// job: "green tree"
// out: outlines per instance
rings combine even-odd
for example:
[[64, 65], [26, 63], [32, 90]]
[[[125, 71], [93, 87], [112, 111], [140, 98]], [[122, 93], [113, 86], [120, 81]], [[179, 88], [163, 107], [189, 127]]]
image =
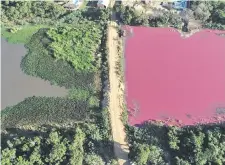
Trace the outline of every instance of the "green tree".
[[41, 159], [42, 157], [42, 156], [40, 152], [41, 152], [40, 147], [41, 146], [36, 146], [30, 156], [29, 159], [32, 165], [33, 164], [44, 165], [44, 164]]
[[212, 5], [208, 3], [204, 2], [195, 2], [192, 6], [192, 10], [193, 8], [195, 18], [204, 22], [205, 21], [209, 19], [211, 15], [210, 11], [212, 10]]
[[30, 162], [22, 157], [23, 156], [19, 156], [17, 159], [17, 160], [15, 164], [16, 165], [31, 165], [31, 162]]
[[155, 165], [159, 164], [163, 164], [164, 160], [163, 162], [162, 151], [158, 146], [152, 145], [149, 146], [150, 151], [149, 156], [149, 162], [153, 163], [151, 164], [157, 164]]
[[82, 165], [83, 163], [83, 161], [84, 157], [83, 159], [84, 151], [83, 146], [85, 138], [85, 134], [78, 126], [75, 131], [75, 135], [72, 143], [69, 147], [70, 155], [70, 159], [69, 161], [71, 165]]
[[225, 2], [220, 1], [216, 2], [217, 1], [213, 2], [212, 1], [213, 8], [211, 16], [212, 16], [212, 21], [218, 23], [225, 25]]
[[87, 165], [105, 165], [104, 161], [102, 159], [99, 155], [93, 154], [90, 154], [86, 155], [86, 156], [84, 160], [86, 164]]
[[15, 148], [13, 149], [6, 148], [2, 150], [1, 153], [1, 164], [4, 165], [8, 165], [13, 164], [15, 163], [16, 155], [16, 150]]
[[137, 156], [136, 157], [136, 161], [138, 165], [146, 165], [149, 160], [150, 152], [150, 150], [149, 145], [145, 144], [139, 144], [137, 147], [137, 153], [136, 151]]
[[181, 159], [183, 158], [175, 157], [176, 161], [176, 165], [191, 165], [188, 161]]
[[179, 129], [176, 127], [171, 127], [168, 132], [169, 144], [171, 149], [178, 150], [179, 150], [179, 142], [180, 144], [179, 136], [179, 132], [178, 134]]
[[52, 145], [52, 148], [49, 155], [49, 156], [50, 157], [45, 160], [51, 164], [60, 164], [65, 159], [65, 155], [67, 150], [67, 148], [65, 144], [67, 143], [67, 140], [65, 139], [61, 142], [62, 137], [56, 132], [51, 132], [49, 136], [49, 139], [47, 140], [50, 145]]

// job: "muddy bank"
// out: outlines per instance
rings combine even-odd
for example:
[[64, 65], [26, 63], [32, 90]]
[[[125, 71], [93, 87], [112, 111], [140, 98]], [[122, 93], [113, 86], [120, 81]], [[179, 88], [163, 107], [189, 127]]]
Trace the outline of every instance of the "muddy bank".
[[60, 96], [62, 97], [67, 95], [67, 90], [64, 88], [53, 85], [52, 85], [47, 81], [45, 81], [40, 78], [32, 77], [24, 74], [21, 69], [20, 67], [20, 63], [22, 59], [22, 57], [26, 54], [26, 50], [24, 46], [21, 44], [11, 44], [7, 42], [6, 41], [6, 40], [1, 38], [1, 109], [4, 109], [5, 107], [14, 105], [22, 101], [26, 98], [32, 96], [42, 96], [55, 97]]

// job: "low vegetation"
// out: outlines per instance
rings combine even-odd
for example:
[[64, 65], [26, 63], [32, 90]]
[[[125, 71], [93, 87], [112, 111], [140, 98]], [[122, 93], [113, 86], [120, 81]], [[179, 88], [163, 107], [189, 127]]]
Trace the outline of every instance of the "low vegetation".
[[34, 125], [55, 124], [59, 125], [62, 124], [72, 124], [78, 122], [85, 122], [89, 117], [91, 113], [89, 107], [88, 102], [82, 101], [81, 100], [77, 101], [73, 99], [62, 98], [40, 97], [31, 97], [26, 99], [18, 104], [12, 107], [6, 108], [2, 113], [2, 119], [1, 117], [2, 125], [2, 129], [9, 128], [24, 126]]

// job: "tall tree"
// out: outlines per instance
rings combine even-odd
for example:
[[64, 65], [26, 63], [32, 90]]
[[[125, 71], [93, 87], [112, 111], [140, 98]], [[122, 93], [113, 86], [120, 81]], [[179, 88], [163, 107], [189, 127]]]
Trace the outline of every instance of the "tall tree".
[[77, 128], [76, 129], [74, 139], [72, 143], [69, 147], [70, 155], [70, 159], [69, 161], [71, 165], [82, 165], [83, 163], [84, 156], [83, 158], [84, 151], [83, 146], [85, 138], [85, 134], [79, 127]]

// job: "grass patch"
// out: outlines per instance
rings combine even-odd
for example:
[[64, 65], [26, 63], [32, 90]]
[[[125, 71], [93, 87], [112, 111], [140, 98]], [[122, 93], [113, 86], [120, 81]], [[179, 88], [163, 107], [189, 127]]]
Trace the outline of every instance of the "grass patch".
[[90, 96], [91, 92], [90, 91], [74, 88], [70, 90], [69, 93], [68, 97], [71, 99], [80, 100], [84, 100], [84, 101], [88, 100], [88, 99]]
[[4, 27], [1, 28], [1, 36], [5, 38], [6, 38], [7, 41], [11, 43], [25, 43], [29, 42], [33, 34], [35, 33], [41, 28], [47, 27], [47, 25], [27, 25], [29, 26], [24, 26], [19, 29], [14, 33], [10, 32], [8, 28]]

